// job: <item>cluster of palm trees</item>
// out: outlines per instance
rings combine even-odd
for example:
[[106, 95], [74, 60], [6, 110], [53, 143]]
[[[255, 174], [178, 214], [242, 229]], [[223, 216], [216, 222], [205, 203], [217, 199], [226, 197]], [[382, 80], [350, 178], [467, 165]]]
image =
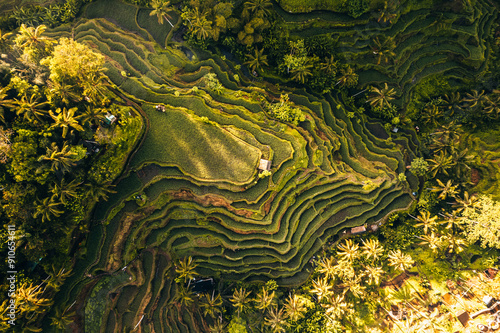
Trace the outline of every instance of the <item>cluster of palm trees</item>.
[[[12, 318], [7, 317], [9, 310], [9, 300], [4, 300], [0, 305], [0, 316], [2, 319], [0, 323], [0, 330], [4, 331], [27, 332], [43, 332], [39, 325], [40, 319], [46, 313], [53, 303], [53, 296], [57, 293], [64, 282], [71, 274], [71, 270], [63, 267], [59, 268], [52, 266], [47, 276], [41, 283], [37, 285], [31, 282], [22, 282], [18, 281], [16, 287], [16, 303], [15, 326], [11, 326], [7, 321]], [[55, 314], [51, 319], [53, 326], [61, 330], [65, 329], [72, 321], [71, 317], [75, 315], [71, 310], [71, 306], [63, 310], [56, 309]]]

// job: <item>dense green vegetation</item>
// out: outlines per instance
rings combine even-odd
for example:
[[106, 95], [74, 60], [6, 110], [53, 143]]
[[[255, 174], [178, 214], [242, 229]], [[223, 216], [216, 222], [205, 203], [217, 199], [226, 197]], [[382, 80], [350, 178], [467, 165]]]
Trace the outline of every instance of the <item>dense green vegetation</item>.
[[[1, 252], [8, 253], [8, 225], [15, 225], [17, 283], [16, 331], [56, 331], [121, 332], [137, 330], [156, 332], [330, 332], [463, 331], [457, 313], [482, 310], [482, 296], [499, 294], [498, 278], [490, 279], [480, 272], [496, 266], [499, 246], [499, 147], [498, 4], [488, 0], [418, 1], [176, 0], [76, 0], [0, 4], [0, 118]], [[1, 330], [12, 330], [7, 321], [9, 298], [0, 299]], [[201, 291], [195, 276], [213, 280]], [[365, 227], [369, 233], [351, 236], [352, 227]], [[0, 275], [5, 282], [9, 261], [4, 261]], [[480, 317], [469, 322], [468, 330], [483, 322]], [[401, 318], [394, 315], [396, 308], [407, 313]], [[474, 299], [461, 292], [466, 284]], [[1, 285], [3, 295], [10, 288], [8, 283]]]

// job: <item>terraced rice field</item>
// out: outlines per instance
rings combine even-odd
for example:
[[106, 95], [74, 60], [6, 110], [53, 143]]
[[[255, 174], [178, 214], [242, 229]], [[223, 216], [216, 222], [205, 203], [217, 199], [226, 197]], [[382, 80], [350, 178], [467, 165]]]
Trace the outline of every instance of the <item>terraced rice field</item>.
[[[72, 36], [103, 53], [107, 60], [107, 75], [121, 92], [139, 104], [148, 128], [142, 144], [132, 157], [127, 170], [116, 186], [117, 193], [95, 210], [95, 223], [88, 237], [86, 254], [76, 263], [74, 272], [57, 296], [56, 303], [69, 305], [76, 299], [81, 300], [86, 331], [129, 331], [137, 325], [144, 331], [169, 332], [199, 332], [207, 329], [200, 313], [180, 310], [174, 278], [173, 259], [193, 255], [201, 275], [233, 280], [260, 281], [272, 278], [282, 285], [296, 285], [308, 278], [310, 258], [326, 243], [333, 240], [340, 231], [350, 227], [381, 222], [391, 213], [408, 208], [414, 199], [410, 192], [418, 191], [418, 180], [406, 170], [419, 145], [415, 133], [403, 131], [400, 139], [390, 140], [381, 126], [354, 110], [347, 95], [338, 94], [319, 97], [303, 91], [292, 92], [289, 99], [306, 114], [306, 120], [297, 127], [282, 123], [265, 114], [265, 103], [280, 100], [276, 87], [251, 81], [229, 61], [194, 49], [187, 52], [196, 56], [193, 62], [186, 55], [187, 46], [175, 44], [164, 50], [163, 45], [171, 32], [167, 24], [151, 34], [142, 19], [144, 13], [131, 5], [120, 9], [135, 18], [136, 24], [119, 22], [110, 11], [102, 18], [94, 6], [112, 6], [113, 1], [88, 5], [82, 18], [70, 26], [63, 26], [48, 32], [53, 37]], [[449, 42], [440, 48], [424, 32], [430, 13], [407, 13], [394, 25], [385, 29], [388, 34], [405, 36], [398, 45], [398, 61], [386, 68], [376, 65], [371, 58], [363, 23], [333, 28], [341, 37], [341, 45], [346, 52], [361, 52], [366, 62], [360, 75], [364, 84], [389, 81], [401, 87], [405, 97], [415, 82], [441, 68], [443, 73], [480, 71], [488, 55], [481, 37], [478, 46], [461, 43], [462, 36], [478, 34], [489, 26], [496, 13], [485, 1], [476, 1], [487, 14], [477, 14], [478, 19], [467, 26], [450, 25], [457, 31], [457, 43]], [[207, 90], [202, 77], [208, 73], [215, 73], [223, 86], [221, 95]], [[257, 168], [260, 157], [271, 161], [271, 176], [259, 179]], [[449, 61], [448, 52], [462, 55], [453, 62]], [[141, 204], [134, 198], [138, 194], [144, 194], [147, 200]], [[403, 172], [409, 181], [400, 182], [397, 176]], [[167, 107], [165, 113], [155, 110], [157, 104]], [[314, 33], [315, 28], [306, 26], [300, 31]], [[348, 118], [347, 112], [355, 112], [355, 118]], [[240, 82], [234, 81], [234, 74], [239, 74]]]
[[[359, 83], [362, 88], [371, 85], [380, 85], [386, 82], [395, 88], [399, 95], [401, 105], [407, 105], [413, 87], [428, 76], [440, 73], [458, 80], [479, 77], [487, 70], [490, 44], [494, 42], [492, 27], [498, 16], [497, 5], [487, 0], [473, 1], [471, 11], [468, 15], [438, 8], [415, 10], [406, 10], [407, 1], [399, 9], [402, 13], [393, 24], [385, 24], [377, 22], [368, 13], [355, 20], [345, 15], [323, 12], [300, 14], [291, 14], [284, 11], [277, 5], [273, 6], [287, 23], [295, 37], [330, 35], [334, 38], [338, 38], [337, 48], [340, 55], [357, 64], [356, 71], [359, 75]], [[379, 64], [373, 48], [375, 37], [391, 36], [396, 43], [395, 56], [388, 62], [383, 61]]]

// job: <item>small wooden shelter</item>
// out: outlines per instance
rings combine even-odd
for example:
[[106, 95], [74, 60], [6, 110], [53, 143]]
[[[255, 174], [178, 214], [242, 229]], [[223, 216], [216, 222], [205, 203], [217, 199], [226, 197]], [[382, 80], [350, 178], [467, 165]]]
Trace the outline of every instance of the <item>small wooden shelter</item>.
[[271, 167], [271, 161], [264, 159], [260, 159], [260, 161], [258, 169], [264, 171], [270, 171]]

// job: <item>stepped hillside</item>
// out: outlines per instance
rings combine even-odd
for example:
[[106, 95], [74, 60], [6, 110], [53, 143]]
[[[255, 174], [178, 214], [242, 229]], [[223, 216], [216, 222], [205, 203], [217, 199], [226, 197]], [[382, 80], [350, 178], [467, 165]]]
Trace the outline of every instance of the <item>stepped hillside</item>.
[[[96, 209], [93, 225], [85, 245], [86, 251], [57, 296], [56, 303], [70, 304], [76, 299], [80, 305], [86, 331], [128, 331], [138, 324], [146, 331], [193, 332], [205, 330], [200, 313], [180, 311], [177, 288], [173, 280], [173, 258], [192, 256], [198, 264], [197, 270], [201, 275], [234, 280], [259, 281], [273, 278], [283, 285], [297, 285], [308, 277], [311, 257], [327, 242], [345, 228], [381, 222], [391, 213], [409, 208], [413, 200], [411, 192], [418, 191], [418, 180], [408, 172], [406, 167], [415, 156], [418, 143], [414, 132], [401, 131], [396, 139], [391, 139], [381, 125], [368, 119], [353, 106], [350, 98], [343, 94], [320, 97], [298, 90], [289, 94], [290, 101], [305, 114], [305, 120], [297, 126], [277, 121], [266, 112], [267, 102], [279, 103], [280, 93], [278, 87], [250, 79], [229, 60], [175, 43], [169, 48], [160, 47], [172, 32], [168, 29], [154, 35], [141, 24], [142, 10], [123, 4], [119, 13], [109, 11], [115, 1], [105, 1], [87, 5], [83, 17], [71, 26], [62, 26], [48, 32], [51, 37], [73, 36], [77, 41], [88, 44], [106, 56], [108, 76], [123, 99], [140, 111], [148, 125], [141, 144], [130, 158], [128, 167], [116, 185], [116, 193]], [[258, 177], [259, 159], [271, 160], [271, 175], [263, 178]], [[214, 73], [221, 85], [216, 89], [209, 89], [204, 78], [208, 73]], [[110, 15], [127, 15], [135, 19], [122, 24], [112, 17], [97, 17], [98, 11]], [[401, 182], [399, 174], [406, 174], [407, 180]], [[159, 111], [157, 105], [165, 108], [165, 112]]]
[[[336, 47], [339, 56], [349, 63], [354, 63], [358, 74], [360, 87], [386, 83], [395, 88], [399, 95], [399, 103], [403, 106], [409, 102], [412, 90], [419, 82], [432, 75], [440, 74], [457, 83], [487, 75], [490, 56], [491, 45], [495, 43], [494, 32], [498, 15], [498, 3], [487, 0], [479, 0], [468, 2], [438, 2], [433, 8], [413, 10], [409, 1], [404, 2], [393, 11], [394, 16], [391, 21], [377, 20], [381, 12], [373, 11], [354, 19], [346, 14], [322, 11], [298, 14], [291, 14], [285, 11], [276, 3], [274, 8], [288, 25], [292, 36], [299, 38], [328, 35], [337, 40]], [[393, 51], [395, 55], [386, 62], [384, 58], [379, 63], [378, 52], [386, 49], [378, 47], [374, 41], [378, 38], [382, 45], [386, 38], [392, 38], [395, 44]], [[285, 8], [287, 1], [282, 1]]]

